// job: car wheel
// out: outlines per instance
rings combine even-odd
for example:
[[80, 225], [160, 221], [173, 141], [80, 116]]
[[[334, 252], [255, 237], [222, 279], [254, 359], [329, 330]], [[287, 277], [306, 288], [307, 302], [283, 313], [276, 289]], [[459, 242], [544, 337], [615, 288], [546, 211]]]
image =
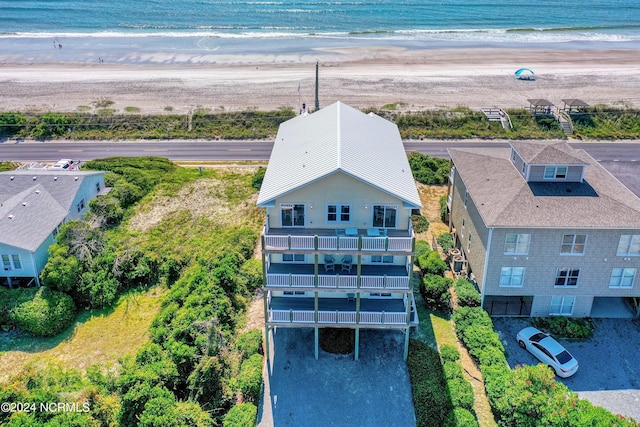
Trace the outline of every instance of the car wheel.
[[550, 365], [546, 365], [552, 370], [553, 374], [557, 376], [558, 375], [554, 367]]
[[518, 341], [520, 347], [524, 349], [526, 348], [525, 343], [521, 340]]

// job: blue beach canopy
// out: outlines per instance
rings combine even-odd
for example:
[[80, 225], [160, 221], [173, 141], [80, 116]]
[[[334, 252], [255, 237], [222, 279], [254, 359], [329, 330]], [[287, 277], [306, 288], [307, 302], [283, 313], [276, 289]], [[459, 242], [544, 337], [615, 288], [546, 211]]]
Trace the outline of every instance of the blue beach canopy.
[[521, 68], [514, 72], [516, 77], [520, 77], [521, 74], [527, 72], [532, 75], [536, 74], [531, 69], [527, 68]]

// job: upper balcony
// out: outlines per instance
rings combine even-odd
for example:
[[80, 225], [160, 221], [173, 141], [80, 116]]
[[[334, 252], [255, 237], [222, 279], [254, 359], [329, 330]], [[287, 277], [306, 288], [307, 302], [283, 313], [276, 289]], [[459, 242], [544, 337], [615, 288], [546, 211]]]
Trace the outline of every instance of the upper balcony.
[[263, 250], [276, 251], [288, 251], [292, 250], [309, 251], [370, 251], [408, 253], [413, 251], [414, 234], [411, 222], [410, 221], [408, 230], [400, 230], [384, 228], [369, 228], [365, 229], [355, 228], [269, 228], [268, 218], [263, 229]]

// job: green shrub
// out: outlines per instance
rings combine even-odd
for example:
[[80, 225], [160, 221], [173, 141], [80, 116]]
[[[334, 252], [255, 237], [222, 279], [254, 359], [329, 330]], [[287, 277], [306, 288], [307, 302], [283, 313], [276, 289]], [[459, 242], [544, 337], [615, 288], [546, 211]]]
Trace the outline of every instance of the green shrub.
[[447, 313], [450, 309], [451, 296], [449, 289], [452, 283], [451, 279], [432, 274], [425, 274], [421, 283], [420, 290], [427, 306], [435, 310], [439, 310]]
[[441, 426], [453, 407], [448, 395], [440, 361], [437, 351], [433, 349], [423, 342], [411, 339], [409, 343], [409, 352], [407, 362], [413, 394], [413, 399], [416, 416], [416, 423], [418, 427]]
[[460, 379], [464, 378], [463, 374], [462, 367], [459, 363], [452, 361], [445, 361], [443, 364], [443, 369], [444, 375], [447, 380]]
[[453, 238], [451, 234], [447, 232], [446, 232], [437, 237], [437, 241], [438, 245], [442, 248], [443, 253], [448, 253], [448, 251], [454, 247], [453, 242]]
[[424, 254], [428, 254], [431, 250], [431, 248], [428, 242], [424, 240], [416, 240], [415, 243], [415, 252], [414, 263], [419, 266], [418, 261], [419, 257], [423, 256]]
[[223, 427], [251, 427], [255, 426], [257, 414], [257, 407], [251, 403], [242, 403], [231, 408], [224, 418]]
[[257, 171], [253, 174], [251, 182], [251, 186], [256, 190], [260, 190], [266, 171], [266, 167], [259, 167]]
[[253, 294], [263, 286], [263, 277], [262, 264], [260, 260], [253, 258], [243, 263], [238, 272], [237, 279], [237, 286], [240, 293], [244, 295], [249, 295]]
[[463, 278], [459, 278], [455, 283], [455, 289], [458, 300], [459, 305], [463, 306], [472, 307], [476, 307], [480, 306], [481, 300], [480, 293], [476, 289], [474, 285], [467, 280]]
[[263, 354], [262, 346], [263, 338], [262, 331], [259, 329], [253, 329], [239, 335], [236, 344], [236, 346], [243, 360], [244, 360], [255, 354]]
[[13, 310], [12, 316], [18, 327], [34, 336], [53, 336], [58, 334], [71, 325], [75, 319], [76, 315], [76, 307], [71, 297], [64, 293], [51, 290], [45, 287], [41, 287], [31, 300], [25, 301], [17, 305]]
[[453, 345], [445, 344], [440, 347], [440, 353], [442, 360], [446, 362], [450, 361], [454, 362], [460, 360], [460, 353], [458, 349]]
[[443, 275], [447, 269], [447, 265], [445, 261], [441, 259], [439, 252], [434, 250], [427, 253], [423, 253], [418, 259], [418, 265], [422, 272], [425, 274]]
[[554, 335], [562, 337], [583, 339], [591, 336], [595, 328], [590, 318], [576, 318], [561, 316], [553, 316], [555, 317], [536, 318], [532, 319], [533, 325], [540, 330], [547, 331]]
[[450, 412], [443, 425], [443, 427], [477, 427], [479, 426], [478, 422], [473, 414], [468, 410], [460, 407], [456, 407], [453, 411]]
[[447, 223], [447, 218], [448, 208], [447, 203], [448, 199], [448, 195], [443, 195], [439, 200], [440, 214], [440, 218], [443, 223]]
[[441, 185], [447, 182], [450, 170], [450, 161], [447, 159], [431, 157], [429, 155], [416, 152], [410, 152], [407, 157], [415, 180], [426, 185]]
[[260, 400], [260, 392], [262, 384], [262, 377], [263, 357], [259, 354], [254, 354], [244, 361], [242, 363], [238, 377], [238, 385], [246, 401], [259, 402]]
[[413, 228], [416, 233], [422, 233], [427, 231], [429, 227], [429, 222], [427, 218], [421, 215], [412, 215], [412, 220]]
[[468, 410], [472, 410], [474, 402], [474, 393], [471, 384], [463, 378], [447, 379], [447, 385], [451, 401], [454, 407], [461, 407]]

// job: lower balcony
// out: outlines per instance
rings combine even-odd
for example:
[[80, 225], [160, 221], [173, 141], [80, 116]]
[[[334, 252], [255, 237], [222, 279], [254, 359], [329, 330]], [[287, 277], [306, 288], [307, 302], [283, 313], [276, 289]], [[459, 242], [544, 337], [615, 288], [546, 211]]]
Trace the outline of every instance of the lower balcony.
[[418, 319], [412, 295], [409, 323], [407, 321], [406, 304], [408, 299], [405, 295], [403, 299], [371, 298], [361, 298], [359, 312], [357, 309], [355, 297], [349, 298], [318, 298], [318, 309], [316, 313], [314, 298], [304, 297], [272, 297], [268, 295], [268, 314], [267, 323], [273, 326], [289, 326], [354, 327], [358, 326], [367, 328], [384, 327], [395, 327], [418, 326]]

